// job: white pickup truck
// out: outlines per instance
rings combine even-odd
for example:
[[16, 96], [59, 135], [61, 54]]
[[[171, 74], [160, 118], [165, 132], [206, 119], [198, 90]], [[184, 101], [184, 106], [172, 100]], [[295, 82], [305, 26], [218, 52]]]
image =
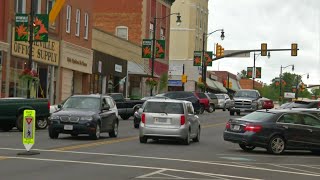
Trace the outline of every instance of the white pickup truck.
[[234, 96], [234, 108], [233, 106], [230, 110], [230, 115], [232, 115], [233, 116], [235, 112], [239, 115], [242, 113], [240, 112], [252, 112], [262, 108], [262, 98], [259, 92], [260, 91], [249, 89], [243, 89], [238, 91], [237, 91]]

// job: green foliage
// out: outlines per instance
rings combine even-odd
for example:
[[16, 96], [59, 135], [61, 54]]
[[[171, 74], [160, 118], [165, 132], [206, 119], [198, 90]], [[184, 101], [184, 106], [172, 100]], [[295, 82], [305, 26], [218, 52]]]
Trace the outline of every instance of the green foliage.
[[168, 75], [169, 74], [165, 73], [161, 75], [160, 80], [160, 85], [159, 89], [161, 90], [165, 90], [167, 88], [168, 84]]
[[310, 91], [313, 93], [311, 94], [315, 96], [315, 98], [319, 98], [320, 96], [320, 89], [318, 88], [314, 88]]

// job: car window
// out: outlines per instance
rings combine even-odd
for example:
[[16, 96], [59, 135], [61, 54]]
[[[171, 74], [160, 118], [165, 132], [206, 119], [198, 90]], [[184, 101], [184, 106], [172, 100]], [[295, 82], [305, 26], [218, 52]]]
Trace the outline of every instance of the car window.
[[225, 99], [224, 95], [217, 95], [215, 96], [219, 99]]
[[119, 101], [123, 101], [123, 97], [122, 94], [111, 94], [110, 96], [115, 100], [113, 101], [117, 101], [115, 102]]
[[316, 118], [306, 114], [304, 115], [303, 116], [304, 124], [306, 125], [320, 127], [320, 120], [316, 119]]
[[279, 119], [278, 122], [284, 123], [295, 124], [303, 124], [302, 121], [301, 116], [298, 114], [286, 114], [282, 115]]
[[71, 97], [64, 103], [63, 108], [67, 108], [82, 109], [100, 109], [100, 98], [90, 97], [85, 97], [78, 96], [74, 97]]
[[182, 103], [170, 102], [147, 102], [145, 105], [143, 112], [158, 113], [176, 114], [184, 114], [184, 110], [183, 105]]
[[255, 91], [240, 91], [236, 92], [236, 93], [234, 97], [246, 97], [257, 98], [258, 97], [258, 93]]
[[193, 105], [191, 103], [187, 103], [187, 106], [188, 114], [194, 114], [194, 112]]
[[109, 104], [110, 108], [114, 108], [115, 105], [114, 104], [112, 99], [110, 98], [106, 98], [107, 103]]
[[276, 115], [273, 113], [268, 112], [264, 112], [256, 111], [242, 117], [242, 119], [251, 120], [260, 121], [264, 121]]
[[311, 108], [309, 107], [310, 103], [310, 102], [301, 101], [297, 101], [295, 102], [294, 102], [288, 105], [286, 108]]

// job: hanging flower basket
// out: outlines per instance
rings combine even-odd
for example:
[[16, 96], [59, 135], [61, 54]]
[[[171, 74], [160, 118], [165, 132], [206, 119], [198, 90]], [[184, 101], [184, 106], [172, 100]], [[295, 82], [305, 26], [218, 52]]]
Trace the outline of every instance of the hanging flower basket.
[[19, 76], [19, 79], [25, 82], [29, 82], [28, 81], [35, 84], [36, 85], [40, 84], [39, 83], [39, 78], [37, 72], [34, 70], [26, 69], [25, 68]]
[[147, 83], [145, 84], [151, 87], [155, 87], [158, 83], [158, 80], [154, 78], [147, 78], [145, 83]]
[[201, 82], [199, 82], [198, 84], [197, 82], [197, 87], [201, 89], [202, 90], [204, 90], [205, 86], [205, 84]]

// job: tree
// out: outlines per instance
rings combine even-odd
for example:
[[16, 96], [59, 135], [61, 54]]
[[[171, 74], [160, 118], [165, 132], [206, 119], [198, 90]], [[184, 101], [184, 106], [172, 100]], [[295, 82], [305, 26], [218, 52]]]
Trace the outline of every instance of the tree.
[[320, 88], [313, 88], [312, 90], [311, 88], [312, 95], [316, 96], [315, 97], [315, 99], [319, 98], [320, 96]]
[[247, 71], [246, 70], [242, 70], [239, 74], [240, 74], [242, 80], [243, 79], [247, 77]]

